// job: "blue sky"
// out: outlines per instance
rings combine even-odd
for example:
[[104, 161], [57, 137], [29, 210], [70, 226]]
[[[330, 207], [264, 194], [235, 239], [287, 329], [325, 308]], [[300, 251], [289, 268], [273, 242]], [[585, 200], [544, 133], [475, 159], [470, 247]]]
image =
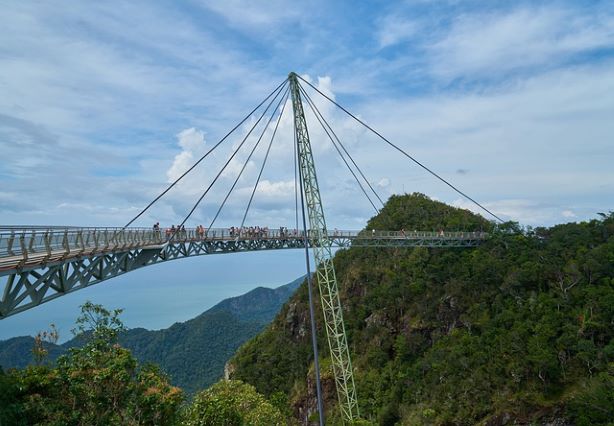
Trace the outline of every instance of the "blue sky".
[[[168, 183], [215, 142], [293, 70], [305, 76], [391, 139], [502, 217], [533, 226], [594, 218], [596, 212], [611, 210], [614, 203], [614, 95], [614, 7], [611, 1], [516, 2], [496, 1], [300, 2], [227, 0], [216, 2], [23, 2], [1, 1], [0, 86], [0, 224], [123, 225]], [[304, 273], [299, 252], [271, 259], [270, 253], [172, 263], [129, 275], [70, 296], [71, 308], [66, 297], [0, 323], [0, 338], [38, 330], [84, 301], [122, 300], [130, 326], [161, 327], [190, 317], [201, 308], [260, 284], [281, 285]], [[445, 202], [472, 209], [471, 205], [405, 161], [325, 103], [318, 103], [380, 194], [420, 191]], [[373, 213], [312, 118], [308, 115], [324, 203], [330, 227], [360, 228]], [[285, 116], [249, 221], [254, 224], [291, 226], [294, 218], [290, 118]], [[136, 224], [147, 226], [158, 219], [163, 225], [178, 222], [239, 140], [238, 136]], [[263, 155], [257, 152], [219, 224], [237, 224]], [[195, 215], [193, 224], [208, 222], [247, 154], [241, 154]], [[203, 287], [191, 308], [177, 306], [182, 292], [170, 292], [157, 303], [138, 301], [142, 285], [163, 293], [167, 285]], [[139, 289], [105, 299], [123, 284]], [[262, 276], [252, 271], [271, 268]], [[23, 327], [27, 314], [33, 325]]]

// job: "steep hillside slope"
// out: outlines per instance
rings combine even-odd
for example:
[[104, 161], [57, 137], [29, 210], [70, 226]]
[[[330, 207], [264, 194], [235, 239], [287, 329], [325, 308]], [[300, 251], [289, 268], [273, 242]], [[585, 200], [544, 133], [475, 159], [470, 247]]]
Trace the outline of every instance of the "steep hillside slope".
[[302, 281], [302, 278], [287, 285], [274, 289], [259, 287], [243, 295], [224, 300], [196, 318], [183, 323], [178, 323], [165, 330], [151, 331], [140, 329], [129, 330], [126, 334], [120, 337], [120, 343], [131, 351], [140, 362], [152, 362], [159, 365], [170, 375], [172, 383], [180, 387], [189, 394], [208, 387], [222, 377], [225, 363], [234, 354], [238, 347], [261, 331], [274, 317]]
[[[477, 216], [416, 195], [393, 196], [379, 215], [368, 223], [370, 229], [404, 229], [491, 230], [493, 237], [477, 249], [351, 249], [338, 252], [335, 259], [362, 416], [378, 424], [518, 424], [556, 422], [560, 424], [607, 424], [614, 416], [614, 214], [605, 215], [598, 221], [521, 231], [512, 223], [495, 228]], [[280, 399], [283, 394], [298, 418], [304, 421], [314, 410], [313, 383], [307, 379], [312, 360], [309, 338], [307, 295], [303, 285], [266, 330], [243, 346], [231, 361], [232, 377], [254, 384], [259, 392]], [[334, 424], [337, 415], [321, 315], [317, 312], [328, 420]]]
[[[120, 344], [130, 350], [140, 363], [152, 362], [161, 366], [163, 370], [169, 374], [173, 383], [189, 394], [209, 386], [222, 377], [225, 363], [234, 353], [239, 346], [262, 330], [271, 320], [304, 279], [303, 277], [275, 289], [259, 287], [243, 295], [224, 300], [194, 319], [181, 323], [177, 323], [166, 329], [152, 331], [141, 328], [131, 329], [120, 335]], [[21, 368], [33, 363], [32, 352], [34, 341], [33, 337], [19, 337], [0, 342], [0, 365], [4, 368]], [[61, 345], [46, 344], [51, 362], [69, 348], [80, 344], [76, 338]]]

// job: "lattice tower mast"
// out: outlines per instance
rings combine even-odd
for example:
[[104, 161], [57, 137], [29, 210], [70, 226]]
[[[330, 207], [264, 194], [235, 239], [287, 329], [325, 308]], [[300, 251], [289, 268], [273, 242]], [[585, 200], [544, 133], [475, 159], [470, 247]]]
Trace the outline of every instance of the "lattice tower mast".
[[303, 185], [310, 226], [310, 238], [313, 242], [314, 257], [317, 269], [316, 273], [324, 317], [326, 333], [331, 356], [339, 403], [345, 420], [351, 421], [359, 417], [359, 413], [351, 360], [349, 352], [337, 282], [333, 263], [332, 242], [328, 237], [325, 219], [305, 116], [296, 73], [289, 73], [289, 79], [291, 96], [292, 98], [300, 175]]

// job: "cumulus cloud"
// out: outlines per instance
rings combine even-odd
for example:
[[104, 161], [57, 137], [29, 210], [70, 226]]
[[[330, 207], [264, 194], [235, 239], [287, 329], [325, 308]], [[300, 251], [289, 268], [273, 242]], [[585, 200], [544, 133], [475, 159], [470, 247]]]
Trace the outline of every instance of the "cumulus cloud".
[[[428, 2], [412, 2], [403, 14], [400, 5], [375, 11], [367, 19], [377, 27], [358, 38], [350, 30], [345, 38], [341, 29], [360, 27], [359, 16], [348, 12], [346, 20], [324, 21], [313, 27], [300, 25], [309, 19], [293, 8], [284, 8], [274, 2], [258, 11], [243, 1], [203, 4], [197, 21], [191, 12], [168, 4], [144, 7], [140, 3], [60, 7], [12, 3], [0, 17], [8, 35], [3, 46], [7, 54], [0, 57], [0, 81], [5, 81], [0, 99], [0, 187], [7, 192], [49, 207], [44, 218], [30, 215], [32, 205], [23, 208], [24, 217], [12, 212], [24, 206], [12, 197], [0, 197], [4, 221], [26, 220], [50, 222], [86, 220], [85, 205], [107, 205], [127, 216], [144, 205], [203, 154], [211, 141], [216, 141], [265, 94], [270, 84], [286, 75], [287, 53], [312, 66], [304, 76], [387, 136], [480, 201], [549, 199], [529, 207], [548, 214], [521, 215], [555, 222], [572, 206], [576, 217], [584, 219], [613, 201], [614, 179], [608, 159], [614, 155], [611, 145], [614, 79], [611, 57], [613, 15], [606, 7], [547, 6], [466, 7], [460, 2], [445, 2], [444, 7]], [[375, 188], [385, 193], [421, 191], [448, 202], [456, 195], [377, 139], [304, 85]], [[370, 207], [307, 106], [307, 117], [325, 209], [339, 218], [368, 218]], [[175, 221], [191, 207], [247, 131], [245, 127], [163, 199], [146, 221], [159, 218]], [[294, 178], [292, 118], [288, 111], [283, 118], [262, 179], [272, 186], [256, 197], [265, 199], [267, 191], [280, 191], [265, 204], [274, 211], [286, 211], [287, 183]], [[234, 180], [256, 139], [252, 136], [194, 215], [210, 216]], [[263, 157], [270, 127], [228, 203], [229, 214], [245, 204]], [[261, 35], [282, 34], [289, 24], [303, 41], [299, 47], [291, 36], [271, 43], [244, 43], [228, 25]], [[87, 194], [74, 188], [95, 188], [98, 203], [86, 203]], [[335, 46], [318, 42], [332, 31], [340, 33]], [[114, 225], [120, 216], [109, 214], [92, 220]], [[67, 185], [63, 174], [70, 158], [71, 184]], [[226, 20], [219, 28], [205, 23], [222, 17]], [[258, 54], [270, 59], [263, 65]]]
[[[235, 220], [241, 216], [249, 198], [262, 165], [277, 118], [276, 114], [268, 127], [264, 129], [265, 119], [251, 131], [257, 120], [251, 119], [232, 137], [186, 177], [168, 196], [167, 203], [179, 203], [189, 199], [195, 199], [211, 183], [214, 176], [226, 166], [220, 176], [195, 213], [197, 220], [206, 220], [214, 215], [215, 206], [224, 200], [249, 157], [249, 161], [224, 207], [220, 220]], [[251, 218], [262, 223], [264, 218], [271, 216], [265, 209], [279, 212], [278, 220], [284, 223], [294, 219], [295, 184], [294, 179], [294, 138], [292, 104], [289, 100], [275, 112], [284, 111], [254, 198]], [[349, 218], [351, 209], [358, 217], [363, 217], [371, 207], [330, 141], [304, 98], [304, 107], [321, 191], [326, 211], [332, 214], [343, 211]], [[378, 165], [368, 160], [358, 147], [360, 136], [365, 133], [352, 121], [335, 110], [332, 104], [303, 83], [313, 102], [359, 165], [366, 166], [371, 173]], [[173, 164], [165, 171], [169, 182], [177, 178], [195, 162], [207, 150], [203, 131], [190, 127], [176, 135], [180, 152], [175, 154]], [[320, 76], [315, 79], [306, 74], [303, 77], [332, 99], [336, 97], [331, 76]], [[381, 189], [387, 188], [391, 181], [379, 172], [366, 174], [370, 182]], [[239, 150], [227, 165], [225, 163], [235, 150]], [[250, 153], [255, 147], [252, 157]]]
[[[502, 199], [548, 200], [547, 205], [536, 202], [512, 218], [534, 224], [543, 219], [548, 224], [563, 220], [561, 213], [574, 200], [581, 204], [573, 210], [580, 217], [590, 217], [600, 204], [614, 203], [614, 175], [607, 163], [614, 153], [611, 141], [614, 124], [608, 117], [614, 116], [614, 98], [603, 95], [614, 89], [614, 73], [609, 63], [604, 65], [574, 67], [550, 72], [519, 81], [515, 84], [474, 93], [418, 97], [412, 100], [389, 101], [372, 106], [364, 111], [366, 120], [392, 141], [396, 142], [422, 162], [480, 201], [491, 202]], [[437, 196], [446, 201], [452, 201], [453, 192], [402, 157], [375, 141], [381, 149], [371, 151], [370, 160], [381, 159], [379, 163], [390, 171], [392, 192], [417, 191]], [[457, 173], [459, 164], [472, 173]]]
[[552, 65], [568, 58], [573, 55], [602, 48], [611, 48], [614, 44], [614, 33], [610, 30], [614, 25], [614, 17], [595, 10], [579, 12], [574, 9], [566, 9], [550, 5], [539, 7], [519, 7], [510, 11], [480, 12], [463, 14], [457, 17], [445, 36], [431, 45], [429, 50], [432, 55], [432, 69], [434, 73], [444, 77], [470, 76], [475, 79], [476, 74], [503, 72], [535, 66]]
[[192, 127], [193, 128], [186, 129], [177, 134], [178, 144], [183, 150], [175, 156], [173, 163], [166, 174], [169, 182], [175, 181], [178, 178], [202, 156], [206, 151], [206, 146], [204, 132]]
[[261, 180], [255, 193], [266, 201], [276, 200], [277, 201], [290, 201], [294, 199], [294, 190], [295, 186], [293, 180], [272, 182], [268, 180]]

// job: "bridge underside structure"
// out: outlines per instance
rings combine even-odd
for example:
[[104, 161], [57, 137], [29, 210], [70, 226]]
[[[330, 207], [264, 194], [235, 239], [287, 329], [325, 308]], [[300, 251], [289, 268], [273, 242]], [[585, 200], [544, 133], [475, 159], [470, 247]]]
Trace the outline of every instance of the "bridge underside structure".
[[[275, 230], [255, 235], [236, 235], [228, 229], [211, 229], [204, 234], [192, 229], [177, 233], [172, 239], [162, 231], [138, 228], [88, 228], [44, 229], [15, 229], [0, 231], [0, 319], [26, 310], [64, 295], [139, 268], [172, 260], [204, 255], [286, 249], [304, 249], [304, 240], [301, 232]], [[335, 248], [365, 247], [475, 247], [487, 238], [487, 234], [474, 232], [398, 232], [376, 231], [336, 231], [327, 236]], [[320, 243], [313, 238], [308, 238], [309, 244], [313, 247]]]

